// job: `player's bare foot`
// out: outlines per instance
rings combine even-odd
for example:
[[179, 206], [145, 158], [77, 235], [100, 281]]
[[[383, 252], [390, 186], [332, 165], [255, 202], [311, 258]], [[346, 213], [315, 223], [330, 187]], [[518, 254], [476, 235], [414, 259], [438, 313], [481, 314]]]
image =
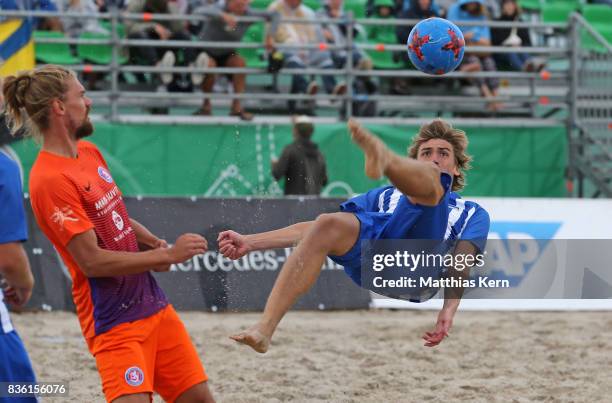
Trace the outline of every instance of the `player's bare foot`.
[[254, 326], [246, 330], [235, 335], [229, 337], [239, 343], [244, 344], [249, 346], [259, 353], [264, 353], [268, 350], [270, 342], [270, 338], [266, 336], [261, 332], [257, 326]]
[[373, 179], [378, 179], [383, 175], [389, 159], [389, 150], [381, 140], [370, 133], [364, 128], [354, 119], [349, 119], [348, 125], [353, 141], [363, 150], [365, 157], [365, 172], [367, 176]]

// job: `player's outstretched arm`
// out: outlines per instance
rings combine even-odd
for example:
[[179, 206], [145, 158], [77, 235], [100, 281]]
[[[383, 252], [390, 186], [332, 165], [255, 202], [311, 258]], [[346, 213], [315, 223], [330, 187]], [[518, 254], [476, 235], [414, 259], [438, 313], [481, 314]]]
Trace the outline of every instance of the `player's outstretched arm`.
[[207, 241], [199, 234], [185, 234], [180, 236], [171, 248], [160, 248], [142, 252], [132, 252], [110, 251], [98, 247], [96, 233], [92, 229], [74, 236], [66, 247], [78, 265], [87, 277], [105, 277], [134, 274], [148, 271], [153, 268], [166, 267], [174, 263], [181, 263], [197, 254], [204, 253], [207, 249]]
[[[425, 340], [425, 346], [429, 347], [433, 347], [442, 342], [444, 338], [449, 336], [449, 332], [452, 326], [454, 317], [460, 304], [464, 289], [463, 287], [449, 287], [444, 289], [445, 297], [443, 306], [438, 315], [436, 325], [433, 331], [425, 333], [422, 338]], [[476, 248], [470, 241], [459, 241], [455, 249], [454, 254], [470, 255], [474, 255], [478, 252]], [[460, 271], [453, 268], [449, 269], [449, 276], [454, 277], [460, 280], [469, 278], [469, 266]]]
[[237, 259], [252, 251], [266, 249], [282, 248], [294, 246], [303, 238], [305, 234], [315, 221], [313, 221], [299, 223], [277, 230], [254, 234], [247, 235], [243, 235], [231, 230], [221, 232], [218, 237], [219, 250], [224, 256], [233, 260]]

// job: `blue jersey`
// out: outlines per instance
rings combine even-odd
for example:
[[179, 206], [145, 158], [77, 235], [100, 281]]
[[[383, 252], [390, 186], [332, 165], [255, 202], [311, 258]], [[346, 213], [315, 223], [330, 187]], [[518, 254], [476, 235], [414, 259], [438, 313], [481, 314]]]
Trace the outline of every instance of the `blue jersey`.
[[[486, 210], [476, 203], [462, 199], [457, 193], [450, 191], [451, 179], [449, 175], [441, 175], [441, 182], [446, 192], [444, 197], [437, 206], [429, 207], [412, 204], [399, 190], [391, 186], [387, 186], [375, 189], [351, 199], [341, 205], [341, 211], [354, 213], [359, 220], [361, 225], [359, 238], [351, 250], [342, 256], [329, 256], [336, 262], [344, 266], [345, 271], [354, 282], [361, 286], [361, 241], [365, 239], [438, 239], [447, 241], [444, 247], [452, 248], [458, 240], [467, 240], [474, 244], [478, 253], [482, 253], [485, 247], [490, 225], [489, 215]], [[407, 297], [414, 302], [421, 302], [430, 298], [436, 293], [438, 289], [423, 289]]]
[[393, 186], [387, 186], [374, 189], [348, 200], [340, 206], [341, 211], [355, 214], [360, 222], [360, 231], [359, 238], [350, 251], [341, 256], [329, 256], [335, 262], [344, 266], [345, 271], [354, 282], [361, 286], [361, 241], [366, 240], [389, 239], [443, 239], [447, 226], [449, 210], [448, 206], [452, 177], [442, 172], [440, 178], [445, 194], [437, 206], [425, 206], [412, 203], [409, 199]]
[[7, 156], [4, 152], [0, 151], [0, 243], [21, 242], [27, 240], [27, 228], [23, 200], [23, 193], [19, 169], [16, 163]]
[[[0, 150], [0, 244], [16, 242], [24, 242], [27, 238], [27, 228], [24, 208], [22, 187], [19, 169], [16, 163]], [[0, 334], [7, 333], [13, 330], [13, 328], [8, 315], [8, 311], [3, 301], [2, 291], [0, 289]]]
[[[19, 169], [16, 163], [0, 150], [0, 243], [24, 242], [27, 238], [27, 228], [24, 208], [22, 187]], [[3, 301], [4, 297], [0, 289], [0, 380], [4, 382], [32, 382], [36, 381], [30, 360], [21, 340], [15, 331], [9, 317], [7, 308]], [[30, 397], [5, 399], [0, 396], [0, 402], [30, 403], [39, 402], [37, 398]]]
[[477, 249], [477, 253], [483, 253], [486, 245], [490, 224], [490, 220], [488, 212], [478, 204], [472, 201], [467, 201], [461, 198], [457, 193], [451, 192], [449, 199], [449, 212], [448, 223], [444, 239], [449, 241], [466, 240], [471, 241]]

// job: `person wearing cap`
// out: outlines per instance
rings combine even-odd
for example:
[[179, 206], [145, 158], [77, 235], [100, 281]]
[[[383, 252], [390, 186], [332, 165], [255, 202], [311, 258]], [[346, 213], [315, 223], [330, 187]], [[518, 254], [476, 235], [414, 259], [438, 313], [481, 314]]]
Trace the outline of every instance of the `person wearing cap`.
[[293, 119], [293, 135], [294, 141], [283, 149], [281, 156], [278, 160], [272, 160], [272, 172], [273, 176], [277, 181], [285, 177], [284, 195], [319, 195], [322, 189], [328, 182], [325, 157], [320, 151], [316, 143], [311, 140], [314, 130], [314, 126], [310, 117], [303, 115]]

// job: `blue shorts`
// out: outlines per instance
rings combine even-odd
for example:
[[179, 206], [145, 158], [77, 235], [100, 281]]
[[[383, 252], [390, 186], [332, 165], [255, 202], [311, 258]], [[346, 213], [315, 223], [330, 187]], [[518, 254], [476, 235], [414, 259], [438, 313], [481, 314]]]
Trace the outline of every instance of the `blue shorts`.
[[[15, 331], [0, 334], [0, 382], [35, 382], [36, 378], [28, 355], [21, 339]], [[0, 403], [34, 403], [38, 401], [35, 397], [5, 398], [0, 397]]]
[[397, 206], [392, 213], [384, 213], [373, 211], [365, 211], [356, 204], [350, 200], [341, 205], [342, 211], [354, 214], [360, 222], [360, 230], [358, 239], [350, 250], [342, 256], [328, 256], [335, 262], [343, 266], [346, 273], [357, 285], [361, 286], [361, 266], [362, 240], [397, 239], [434, 240], [443, 240], [448, 223], [448, 191], [437, 206], [418, 206], [413, 204], [403, 195], [399, 200]]
[[342, 256], [330, 255], [329, 257], [335, 262], [343, 266], [346, 274], [358, 285], [361, 286], [361, 244], [363, 240], [380, 239], [383, 230], [390, 217], [388, 214], [372, 212], [355, 212], [354, 214], [360, 223], [360, 231], [358, 239], [349, 251]]

